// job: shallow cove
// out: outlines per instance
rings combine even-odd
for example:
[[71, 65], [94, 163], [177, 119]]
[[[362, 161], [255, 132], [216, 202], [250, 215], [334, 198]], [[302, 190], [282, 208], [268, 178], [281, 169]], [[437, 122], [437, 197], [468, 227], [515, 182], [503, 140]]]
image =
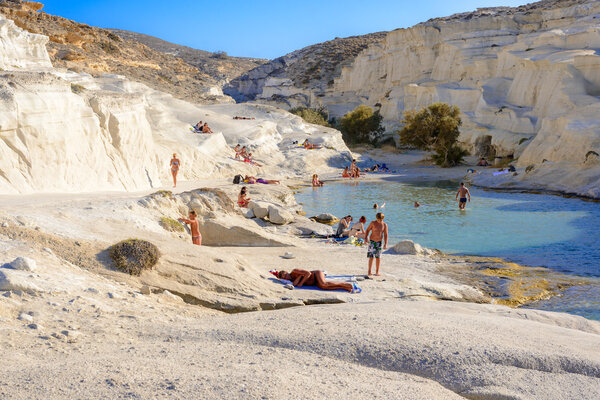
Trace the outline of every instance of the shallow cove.
[[[427, 247], [436, 248], [450, 254], [463, 255], [496, 256], [523, 265], [549, 268], [565, 274], [587, 277], [598, 283], [600, 259], [600, 203], [549, 195], [525, 193], [507, 193], [470, 188], [473, 200], [467, 204], [466, 211], [459, 211], [455, 196], [459, 183], [450, 181], [418, 182], [376, 181], [345, 181], [328, 183], [324, 187], [305, 190], [295, 196], [309, 216], [328, 211], [339, 217], [351, 213], [355, 223], [362, 214], [370, 221], [375, 217], [374, 203], [386, 203], [383, 211], [390, 230], [390, 244], [405, 239], [410, 239]], [[534, 303], [532, 307], [573, 313], [600, 320], [600, 289], [598, 285], [587, 285], [584, 290], [580, 287], [567, 289], [562, 299], [555, 298]], [[421, 207], [415, 208], [414, 201], [420, 202]]]

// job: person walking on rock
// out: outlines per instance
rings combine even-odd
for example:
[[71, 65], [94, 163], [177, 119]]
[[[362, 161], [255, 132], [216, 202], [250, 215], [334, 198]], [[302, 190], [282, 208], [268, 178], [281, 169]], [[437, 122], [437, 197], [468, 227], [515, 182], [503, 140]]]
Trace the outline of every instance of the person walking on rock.
[[380, 276], [380, 262], [382, 249], [387, 249], [388, 239], [388, 228], [387, 224], [383, 222], [384, 218], [384, 214], [380, 212], [376, 214], [376, 220], [371, 222], [368, 227], [365, 234], [365, 241], [369, 241], [368, 252], [367, 250], [368, 264], [368, 275], [372, 276], [372, 269], [373, 259], [376, 259], [376, 276]]
[[197, 212], [193, 210], [189, 212], [189, 219], [181, 218], [177, 220], [186, 224], [190, 225], [190, 227], [192, 238], [192, 243], [195, 245], [201, 245], [202, 238], [201, 234], [199, 230], [199, 222], [196, 217], [197, 217]]
[[467, 187], [466, 188], [463, 182], [460, 182], [460, 187], [457, 192], [455, 197], [457, 201], [459, 197], [460, 194], [459, 207], [460, 210], [464, 210], [467, 202], [467, 196], [468, 198], [468, 202], [472, 201], [471, 200], [471, 196], [469, 191]]
[[173, 157], [170, 162], [171, 171], [173, 179], [173, 186], [175, 189], [177, 181], [177, 176], [180, 166], [180, 161], [177, 157], [177, 153], [173, 153]]

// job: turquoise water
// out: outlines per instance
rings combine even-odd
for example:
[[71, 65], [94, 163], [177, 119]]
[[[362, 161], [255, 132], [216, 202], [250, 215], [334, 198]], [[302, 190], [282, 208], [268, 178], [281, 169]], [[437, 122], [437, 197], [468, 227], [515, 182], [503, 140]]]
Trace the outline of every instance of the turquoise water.
[[[465, 255], [496, 256], [524, 265], [550, 268], [566, 274], [588, 277], [600, 277], [600, 203], [556, 196], [525, 193], [507, 193], [471, 188], [472, 201], [467, 204], [466, 211], [459, 211], [455, 196], [459, 183], [447, 181], [408, 183], [393, 181], [379, 182], [360, 181], [356, 182], [332, 182], [321, 188], [307, 189], [296, 196], [309, 216], [328, 211], [337, 216], [352, 214], [355, 223], [361, 215], [366, 216], [368, 221], [374, 219], [376, 212], [373, 208], [374, 203], [387, 203], [382, 211], [389, 226], [391, 244], [404, 239], [409, 239], [428, 247], [439, 249], [447, 253]], [[583, 315], [589, 318], [600, 319], [600, 288], [587, 285], [585, 290], [572, 288], [566, 291], [563, 297], [535, 303], [534, 307]], [[422, 206], [415, 209], [413, 201], [418, 201]]]

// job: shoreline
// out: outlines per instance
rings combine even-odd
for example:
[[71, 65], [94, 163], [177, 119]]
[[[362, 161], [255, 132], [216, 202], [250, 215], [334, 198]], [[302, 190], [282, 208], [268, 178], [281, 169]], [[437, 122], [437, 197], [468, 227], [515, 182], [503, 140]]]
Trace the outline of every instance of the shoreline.
[[[445, 261], [458, 260], [464, 262], [465, 267], [458, 271], [450, 271], [440, 270], [439, 273], [452, 278], [481, 290], [492, 298], [496, 303], [514, 308], [529, 306], [534, 309], [536, 302], [562, 296], [565, 291], [575, 286], [583, 287], [597, 285], [600, 281], [600, 277], [564, 273], [553, 268], [532, 266], [515, 262], [510, 259], [491, 255], [469, 254], [452, 254], [433, 249], [440, 253], [435, 257], [442, 257]], [[430, 181], [436, 181], [440, 177], [434, 176], [426, 179], [422, 176], [417, 177], [388, 173], [382, 174], [378, 173], [374, 176], [370, 173], [360, 178], [343, 178], [339, 176], [326, 177], [326, 182], [387, 182], [392, 181], [403, 183]], [[487, 191], [510, 193], [514, 192], [547, 195], [555, 195], [566, 198], [575, 198], [586, 201], [600, 202], [600, 199], [586, 198], [579, 196], [568, 196], [562, 193], [552, 192], [490, 188], [472, 185]], [[478, 271], [484, 268], [494, 270], [493, 278], [510, 281], [509, 287], [502, 281], [490, 285], [491, 275], [486, 275]], [[516, 276], [514, 272], [515, 267], [522, 272]], [[460, 180], [460, 177], [449, 180]], [[320, 212], [330, 212], [328, 209]], [[299, 190], [310, 188], [310, 187], [297, 189]], [[487, 267], [481, 266], [484, 262]], [[407, 168], [406, 173], [411, 169]]]

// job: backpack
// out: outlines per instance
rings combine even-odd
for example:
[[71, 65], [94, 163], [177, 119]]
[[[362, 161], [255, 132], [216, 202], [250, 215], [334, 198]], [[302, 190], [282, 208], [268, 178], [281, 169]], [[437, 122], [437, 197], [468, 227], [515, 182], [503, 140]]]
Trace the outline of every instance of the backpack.
[[239, 175], [236, 175], [233, 179], [233, 183], [236, 184], [241, 184], [239, 183], [243, 181], [243, 176], [238, 174]]

